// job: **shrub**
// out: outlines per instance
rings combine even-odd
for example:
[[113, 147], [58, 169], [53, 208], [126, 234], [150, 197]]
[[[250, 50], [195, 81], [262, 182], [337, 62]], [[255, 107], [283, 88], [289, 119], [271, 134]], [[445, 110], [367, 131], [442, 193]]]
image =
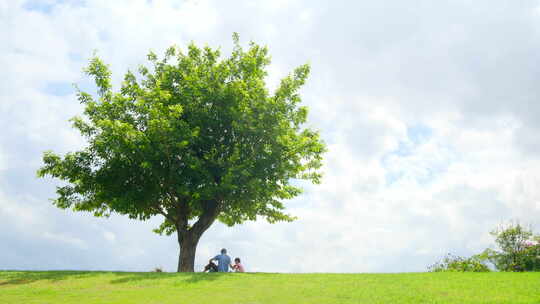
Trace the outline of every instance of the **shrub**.
[[154, 272], [160, 272], [158, 273], [164, 272], [162, 267], [160, 265], [159, 267], [155, 267], [153, 271]]
[[428, 271], [433, 272], [489, 272], [490, 270], [477, 256], [473, 256], [468, 258], [453, 255], [449, 253], [439, 261], [428, 267]]
[[519, 224], [510, 223], [508, 226], [501, 226], [490, 233], [497, 239], [495, 239], [498, 249], [496, 250], [488, 248], [480, 255], [482, 259], [491, 262], [498, 270], [503, 271], [519, 272], [526, 271], [540, 271], [540, 236], [535, 236], [530, 228], [525, 227]]
[[523, 265], [524, 271], [540, 271], [540, 242], [538, 241], [530, 241], [525, 244], [525, 248], [523, 253], [524, 257], [523, 261], [524, 259]]

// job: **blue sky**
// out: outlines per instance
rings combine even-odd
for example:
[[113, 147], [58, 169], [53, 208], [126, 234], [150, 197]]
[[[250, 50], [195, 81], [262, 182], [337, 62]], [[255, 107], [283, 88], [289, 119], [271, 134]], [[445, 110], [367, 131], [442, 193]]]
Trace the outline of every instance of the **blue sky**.
[[74, 95], [73, 83], [90, 90], [94, 87], [81, 71], [95, 49], [111, 67], [116, 88], [127, 69], [136, 70], [151, 49], [160, 54], [173, 43], [183, 48], [189, 41], [221, 48], [225, 55], [232, 49], [231, 33], [238, 32], [244, 44], [251, 40], [268, 45], [272, 60], [267, 81], [270, 88], [295, 67], [309, 61], [313, 72], [302, 91], [303, 103], [310, 108], [309, 126], [319, 129], [330, 150], [325, 156], [323, 184], [306, 186], [304, 195], [285, 203], [289, 211], [300, 218], [296, 222], [271, 225], [261, 220], [229, 228], [217, 223], [202, 237], [195, 260], [198, 267], [225, 246], [232, 255], [241, 257], [249, 271], [312, 272], [378, 272], [421, 271], [448, 252], [466, 255], [476, 253], [493, 244], [489, 231], [502, 222], [518, 219], [537, 228], [540, 213], [540, 158], [539, 90], [540, 9], [537, 0], [509, 4], [505, 1], [417, 1], [413, 7], [408, 2], [386, 1], [237, 1], [233, 4], [211, 0], [115, 1], [11, 1], [0, 2], [0, 79], [0, 192], [0, 269], [89, 269], [146, 271], [158, 266], [172, 272], [176, 267], [178, 248], [174, 237], [157, 236], [150, 231], [161, 221], [158, 217], [142, 223], [118, 216], [100, 220], [88, 214], [56, 209], [50, 202], [59, 181], [35, 178], [44, 150], [64, 153], [83, 147], [85, 142], [70, 126], [69, 119], [83, 110]]
[[25, 10], [32, 11], [36, 11], [41, 12], [49, 15], [54, 8], [54, 6], [61, 3], [60, 1], [43, 1], [35, 0], [33, 1], [27, 1], [23, 3], [23, 7]]
[[78, 7], [84, 7], [86, 1], [82, 0], [27, 0], [22, 2], [22, 8], [29, 11], [35, 11], [49, 15], [54, 12], [52, 11], [59, 6], [66, 5]]

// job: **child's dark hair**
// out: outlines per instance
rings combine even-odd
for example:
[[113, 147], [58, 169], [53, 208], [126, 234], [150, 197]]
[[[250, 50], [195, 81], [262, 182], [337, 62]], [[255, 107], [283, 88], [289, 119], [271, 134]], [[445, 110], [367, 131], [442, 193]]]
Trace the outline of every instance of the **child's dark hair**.
[[241, 259], [237, 257], [237, 259], [236, 257], [234, 261], [240, 263], [241, 261], [239, 260]]

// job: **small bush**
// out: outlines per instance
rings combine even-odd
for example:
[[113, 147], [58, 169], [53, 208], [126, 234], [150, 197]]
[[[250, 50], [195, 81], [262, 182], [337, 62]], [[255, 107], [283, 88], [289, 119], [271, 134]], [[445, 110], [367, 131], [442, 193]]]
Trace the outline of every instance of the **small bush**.
[[158, 273], [164, 272], [162, 267], [160, 265], [159, 267], [155, 267], [153, 271], [154, 272], [160, 272]]
[[453, 255], [449, 253], [439, 261], [428, 267], [428, 271], [433, 272], [488, 272], [491, 270], [484, 264], [475, 256], [467, 258]]
[[490, 262], [500, 271], [522, 272], [525, 271], [540, 271], [540, 236], [533, 233], [530, 227], [523, 226], [518, 223], [510, 223], [509, 225], [501, 226], [490, 233], [496, 238], [495, 240], [498, 248], [496, 250], [489, 248], [484, 251], [481, 255], [482, 259]]
[[524, 271], [540, 271], [540, 242], [536, 241], [530, 241], [525, 244], [525, 246], [524, 253], [525, 257], [523, 265]]

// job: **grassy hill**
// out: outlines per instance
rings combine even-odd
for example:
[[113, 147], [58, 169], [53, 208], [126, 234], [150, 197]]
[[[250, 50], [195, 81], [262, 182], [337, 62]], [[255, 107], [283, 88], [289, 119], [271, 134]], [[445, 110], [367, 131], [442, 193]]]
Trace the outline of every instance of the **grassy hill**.
[[235, 303], [295, 303], [455, 303], [540, 303], [540, 273], [413, 273], [391, 274], [275, 274], [271, 273], [217, 274], [194, 273], [190, 274], [162, 273], [90, 272], [62, 271], [32, 272], [1, 271], [0, 276], [0, 304], [15, 303], [74, 303], [78, 304], [97, 303], [204, 303], [220, 304]]

